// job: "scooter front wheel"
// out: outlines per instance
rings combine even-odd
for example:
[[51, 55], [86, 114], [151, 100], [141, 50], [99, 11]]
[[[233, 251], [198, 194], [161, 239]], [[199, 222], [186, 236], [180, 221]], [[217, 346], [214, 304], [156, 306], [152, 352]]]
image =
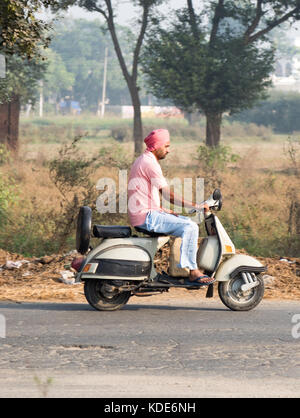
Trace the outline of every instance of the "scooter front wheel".
[[243, 292], [241, 287], [244, 283], [244, 281], [240, 274], [234, 278], [227, 281], [220, 281], [218, 286], [218, 290], [219, 296], [224, 305], [232, 310], [237, 311], [248, 311], [256, 307], [261, 301], [263, 297], [264, 293], [264, 282], [261, 276], [255, 276], [259, 284], [246, 292]]
[[104, 280], [91, 279], [85, 281], [84, 286], [84, 290], [85, 296], [89, 304], [95, 309], [101, 311], [111, 311], [120, 309], [126, 304], [129, 299], [131, 295], [130, 291], [119, 292], [119, 291], [113, 289], [109, 282]]

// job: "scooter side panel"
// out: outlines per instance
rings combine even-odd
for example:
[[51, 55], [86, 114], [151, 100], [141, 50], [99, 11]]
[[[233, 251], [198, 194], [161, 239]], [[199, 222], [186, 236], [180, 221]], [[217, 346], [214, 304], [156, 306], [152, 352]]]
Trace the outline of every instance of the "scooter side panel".
[[[157, 274], [154, 268], [153, 261], [156, 251], [168, 241], [170, 237], [156, 237], [154, 238], [134, 237], [129, 238], [107, 239], [102, 240], [102, 242], [89, 253], [86, 260], [85, 265], [91, 262], [97, 262], [97, 260], [101, 261], [101, 258], [109, 259], [126, 260], [141, 262], [147, 261], [151, 262], [151, 272], [150, 277], [154, 278]], [[92, 278], [106, 279], [109, 277], [96, 274], [84, 273], [83, 271], [80, 275], [80, 279]], [[148, 276], [142, 276], [140, 277], [132, 277], [131, 280], [144, 280]], [[124, 279], [128, 279], [128, 277], [124, 277]], [[119, 276], [118, 279], [122, 279]]]
[[234, 271], [237, 267], [241, 266], [258, 267], [263, 267], [263, 266], [259, 261], [252, 257], [247, 255], [239, 254], [237, 254], [221, 263], [215, 275], [216, 280], [219, 281], [225, 281], [230, 280], [230, 273]]
[[152, 257], [156, 250], [157, 246], [157, 242], [158, 238], [140, 238], [133, 237], [129, 238], [123, 238], [105, 239], [87, 255], [87, 262], [92, 259], [101, 258], [101, 253], [104, 252], [105, 254], [105, 258], [109, 257], [110, 258], [114, 257], [120, 259], [124, 259], [139, 260], [142, 251], [138, 249], [135, 253], [133, 246], [141, 247], [145, 250], [145, 254], [149, 253]]

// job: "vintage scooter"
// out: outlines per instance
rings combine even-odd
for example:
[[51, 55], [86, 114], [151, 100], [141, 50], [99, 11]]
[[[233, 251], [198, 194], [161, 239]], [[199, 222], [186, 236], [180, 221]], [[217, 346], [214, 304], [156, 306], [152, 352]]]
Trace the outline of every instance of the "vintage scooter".
[[[82, 206], [79, 212], [77, 223], [76, 246], [79, 253], [86, 256], [81, 259], [79, 263], [75, 261], [72, 265], [78, 272], [76, 276], [76, 282], [84, 282], [85, 297], [90, 305], [97, 310], [117, 310], [124, 306], [131, 296], [151, 295], [167, 291], [171, 288], [185, 288], [191, 290], [200, 289], [199, 285], [191, 285], [187, 279], [188, 273], [185, 269], [179, 269], [180, 274], [175, 277], [164, 272], [158, 274], [154, 265], [154, 259], [156, 252], [168, 242], [171, 237], [166, 235], [147, 231], [136, 227], [136, 232], [144, 234], [141, 236], [133, 235], [130, 226], [115, 226], [93, 225], [93, 236], [101, 240], [95, 248], [90, 248], [90, 242], [92, 230], [92, 210], [87, 206]], [[236, 254], [235, 247], [218, 218], [213, 212], [221, 210], [222, 206], [222, 198], [220, 190], [216, 189], [213, 193], [205, 202], [209, 207], [210, 211], [204, 214], [203, 210], [192, 209], [189, 213], [199, 217], [199, 224], [204, 221], [207, 235], [200, 244], [197, 254], [197, 261], [199, 268], [218, 282], [218, 292], [221, 300], [230, 310], [243, 311], [251, 310], [259, 304], [264, 294], [264, 284], [261, 273], [267, 269], [257, 260], [250, 256], [242, 254]], [[213, 297], [213, 283], [208, 288], [206, 296]], [[169, 266], [169, 271], [174, 270], [174, 266]]]

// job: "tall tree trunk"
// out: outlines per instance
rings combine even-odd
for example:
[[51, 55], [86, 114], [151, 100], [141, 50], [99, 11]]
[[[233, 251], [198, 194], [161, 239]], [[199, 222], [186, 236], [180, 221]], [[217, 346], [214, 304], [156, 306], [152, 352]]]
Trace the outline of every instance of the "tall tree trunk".
[[20, 107], [20, 100], [18, 96], [14, 96], [11, 101], [0, 105], [0, 143], [6, 144], [9, 149], [14, 152], [17, 152], [18, 148], [19, 127]]
[[221, 130], [222, 114], [220, 113], [206, 113], [206, 145], [210, 147], [215, 147], [219, 146], [220, 140]]
[[143, 150], [143, 130], [141, 112], [141, 106], [138, 92], [137, 90], [136, 94], [132, 95], [132, 100], [134, 111], [134, 118], [133, 131], [134, 147], [134, 151], [136, 155], [141, 154]]
[[107, 22], [114, 46], [116, 54], [130, 93], [134, 110], [133, 138], [135, 146], [134, 145], [135, 154], [139, 154], [142, 153], [143, 147], [143, 135], [141, 111], [141, 105], [139, 95], [139, 90], [137, 85], [138, 69], [138, 64], [140, 52], [148, 23], [150, 7], [147, 2], [141, 2], [143, 6], [143, 15], [142, 15], [140, 31], [136, 42], [133, 54], [132, 71], [130, 74], [120, 46], [115, 27], [113, 9], [111, 0], [105, 0], [107, 8], [107, 14], [103, 8], [97, 8], [97, 11], [101, 13], [105, 18]]

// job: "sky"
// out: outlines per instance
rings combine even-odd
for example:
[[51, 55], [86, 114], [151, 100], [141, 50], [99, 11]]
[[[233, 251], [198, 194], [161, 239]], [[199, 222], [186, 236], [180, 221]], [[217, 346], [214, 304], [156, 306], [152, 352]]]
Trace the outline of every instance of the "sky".
[[[128, 26], [130, 27], [132, 23], [134, 18], [138, 16], [136, 13], [141, 9], [137, 7], [133, 7], [132, 0], [113, 0], [112, 2], [114, 6], [114, 4], [118, 4], [116, 22], [122, 25]], [[81, 8], [76, 6], [69, 9], [66, 15], [71, 18], [98, 19], [102, 19], [102, 16], [98, 12], [92, 13], [88, 12]], [[160, 10], [167, 15], [171, 7], [172, 10], [181, 8], [187, 5], [187, 0], [165, 0], [161, 6], [160, 5]], [[288, 35], [291, 39], [291, 43], [293, 43], [300, 48], [300, 22], [296, 24], [293, 24], [291, 29], [288, 29]], [[194, 7], [197, 7], [197, 2], [194, 2]]]
[[[132, 5], [133, 2], [129, 0], [119, 0], [112, 3], [119, 4], [118, 9], [117, 17], [116, 21], [121, 25], [130, 25], [131, 21], [135, 17], [135, 13], [139, 8]], [[86, 12], [81, 8], [76, 6], [69, 9], [67, 16], [74, 18], [96, 19], [100, 17], [100, 14], [96, 12], [94, 13]], [[182, 7], [185, 7], [187, 3], [186, 0], [169, 0], [166, 5], [166, 1], [160, 8], [163, 12], [167, 13], [170, 8], [174, 9], [178, 9]]]

